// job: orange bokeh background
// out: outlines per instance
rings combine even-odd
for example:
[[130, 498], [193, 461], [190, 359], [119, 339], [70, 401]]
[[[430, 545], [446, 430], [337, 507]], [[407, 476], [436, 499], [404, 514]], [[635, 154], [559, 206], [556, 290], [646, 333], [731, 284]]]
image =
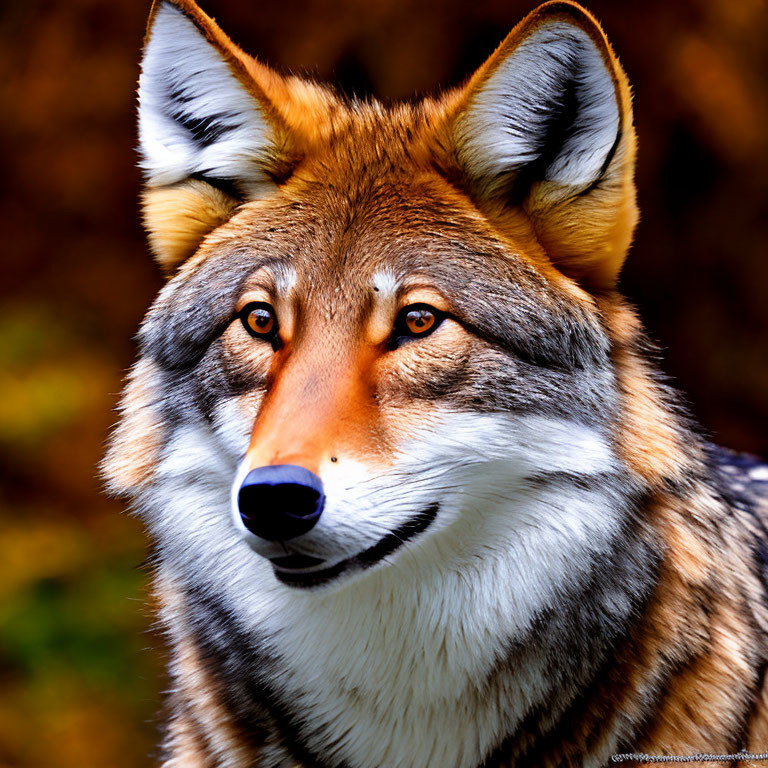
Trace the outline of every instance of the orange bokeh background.
[[[134, 104], [139, 50], [149, 3], [132, 0], [5, 0], [0, 11], [0, 156], [2, 160], [2, 279], [0, 283], [0, 568], [0, 768], [135, 768], [151, 765], [162, 679], [159, 645], [143, 608], [144, 546], [139, 525], [100, 493], [96, 469], [123, 375], [134, 355], [132, 337], [146, 308], [162, 282], [149, 257], [139, 222]], [[639, 147], [638, 185], [642, 218], [621, 289], [639, 306], [651, 335], [665, 350], [664, 369], [688, 397], [694, 415], [720, 443], [768, 456], [768, 253], [768, 8], [763, 0], [595, 0], [588, 5], [602, 21], [634, 85]], [[535, 2], [518, 0], [211, 0], [203, 5], [243, 47], [281, 69], [307, 73], [339, 84], [347, 92], [396, 100], [457, 83], [476, 67]]]

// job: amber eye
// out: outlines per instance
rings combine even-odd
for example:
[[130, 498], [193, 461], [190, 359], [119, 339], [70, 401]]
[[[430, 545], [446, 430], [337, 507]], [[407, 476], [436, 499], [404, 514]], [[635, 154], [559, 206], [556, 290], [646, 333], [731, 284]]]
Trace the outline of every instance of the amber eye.
[[430, 331], [436, 322], [436, 316], [429, 308], [420, 308], [408, 311], [405, 316], [405, 323], [408, 329], [414, 336], [418, 335], [422, 335]]
[[427, 336], [439, 326], [445, 315], [435, 308], [425, 304], [415, 304], [404, 307], [398, 315], [395, 325], [394, 337], [396, 342], [406, 340], [410, 338], [418, 338]]
[[261, 302], [255, 302], [247, 305], [240, 311], [240, 317], [243, 324], [249, 334], [257, 338], [268, 340], [272, 340], [276, 338], [278, 329], [278, 324], [274, 308], [269, 304]]

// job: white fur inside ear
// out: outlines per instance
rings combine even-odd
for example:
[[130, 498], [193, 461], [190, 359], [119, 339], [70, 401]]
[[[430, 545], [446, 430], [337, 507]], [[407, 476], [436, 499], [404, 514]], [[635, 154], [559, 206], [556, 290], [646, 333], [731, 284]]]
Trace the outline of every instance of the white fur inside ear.
[[139, 136], [143, 167], [150, 185], [171, 184], [195, 174], [234, 182], [248, 195], [259, 196], [268, 180], [262, 168], [270, 143], [268, 129], [256, 100], [239, 81], [221, 55], [202, 35], [191, 20], [171, 5], [163, 3], [156, 13], [145, 50], [139, 84]]
[[613, 79], [598, 48], [588, 34], [573, 24], [553, 21], [536, 30], [517, 47], [473, 97], [458, 125], [459, 156], [470, 175], [491, 189], [533, 163], [541, 164], [535, 180], [551, 181], [574, 187], [584, 187], [598, 178], [616, 140], [619, 129], [619, 109]]

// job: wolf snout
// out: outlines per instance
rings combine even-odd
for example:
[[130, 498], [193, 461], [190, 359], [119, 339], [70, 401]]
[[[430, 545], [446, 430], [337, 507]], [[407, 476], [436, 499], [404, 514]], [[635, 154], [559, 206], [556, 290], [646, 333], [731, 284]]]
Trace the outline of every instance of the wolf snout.
[[238, 492], [238, 510], [243, 523], [248, 530], [261, 538], [272, 541], [282, 541], [292, 539], [306, 533], [314, 527], [323, 511], [325, 496], [321, 479], [306, 468], [296, 465], [285, 464], [266, 466], [251, 470], [244, 479]]

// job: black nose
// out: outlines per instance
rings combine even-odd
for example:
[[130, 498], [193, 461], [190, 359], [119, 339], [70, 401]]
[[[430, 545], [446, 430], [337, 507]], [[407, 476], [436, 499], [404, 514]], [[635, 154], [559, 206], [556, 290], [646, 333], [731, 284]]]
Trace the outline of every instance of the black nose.
[[241, 518], [247, 529], [258, 536], [271, 541], [291, 539], [308, 532], [317, 522], [322, 512], [325, 499], [321, 480], [318, 476], [301, 466], [286, 464], [261, 467], [250, 471], [242, 483], [238, 493], [238, 507]]

